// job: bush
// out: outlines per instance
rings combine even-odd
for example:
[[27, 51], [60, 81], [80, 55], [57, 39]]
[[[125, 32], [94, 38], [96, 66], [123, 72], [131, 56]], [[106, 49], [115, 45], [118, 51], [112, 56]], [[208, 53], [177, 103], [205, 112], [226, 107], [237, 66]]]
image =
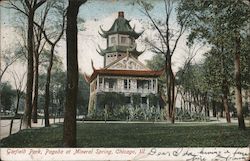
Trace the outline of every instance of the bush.
[[98, 106], [103, 107], [107, 106], [110, 110], [112, 110], [121, 106], [125, 104], [125, 95], [123, 93], [109, 92], [108, 93], [104, 93], [100, 94], [96, 97], [98, 97]]
[[191, 120], [191, 116], [189, 112], [186, 110], [182, 111], [184, 110], [180, 110], [177, 114], [177, 116], [176, 114], [177, 119], [184, 121], [186, 121]]
[[109, 116], [109, 117], [113, 119], [120, 120], [127, 120], [129, 115], [129, 111], [128, 107], [124, 106], [120, 106], [122, 107], [116, 108], [114, 109], [112, 114], [111, 112]]

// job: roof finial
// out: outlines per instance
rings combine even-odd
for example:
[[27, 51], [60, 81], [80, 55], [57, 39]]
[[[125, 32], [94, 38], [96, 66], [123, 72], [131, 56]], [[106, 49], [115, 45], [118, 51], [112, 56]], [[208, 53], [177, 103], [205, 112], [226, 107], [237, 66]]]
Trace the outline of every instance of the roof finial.
[[124, 12], [123, 11], [119, 11], [118, 14], [118, 18], [120, 18], [120, 17], [124, 18]]

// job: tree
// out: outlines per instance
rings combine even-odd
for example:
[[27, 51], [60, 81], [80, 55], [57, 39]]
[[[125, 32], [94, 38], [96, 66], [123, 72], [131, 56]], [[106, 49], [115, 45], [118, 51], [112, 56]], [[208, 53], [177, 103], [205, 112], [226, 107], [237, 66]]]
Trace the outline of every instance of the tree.
[[77, 108], [80, 114], [82, 114], [86, 115], [88, 111], [89, 94], [89, 85], [85, 80], [83, 76], [83, 74], [79, 74], [79, 78], [78, 93], [77, 104]]
[[[50, 86], [49, 95], [50, 99], [49, 99], [48, 116], [52, 111], [54, 115], [56, 111], [57, 112], [59, 113], [63, 112], [63, 108], [65, 101], [65, 94], [66, 76], [66, 72], [64, 71], [62, 71], [62, 64], [56, 55], [54, 55], [53, 65], [51, 73]], [[39, 103], [39, 107], [43, 107], [41, 109], [39, 109], [44, 111], [45, 101], [46, 86], [47, 80], [47, 72], [43, 73], [42, 72], [39, 76], [39, 93], [41, 102]]]
[[25, 128], [31, 127], [31, 123], [32, 105], [32, 97], [34, 72], [33, 74], [34, 64], [33, 56], [34, 48], [34, 21], [35, 13], [38, 9], [40, 7], [47, 1], [45, 0], [35, 0], [31, 1], [27, 0], [21, 0], [20, 2], [23, 8], [22, 8], [15, 3], [17, 2], [9, 1], [9, 8], [13, 9], [27, 16], [28, 20], [27, 39], [28, 57], [27, 55], [28, 62], [27, 69], [27, 81], [26, 96], [25, 98], [26, 102], [24, 116], [23, 121]]
[[50, 3], [48, 2], [45, 7], [45, 8], [41, 10], [41, 16], [38, 18], [40, 22], [39, 27], [36, 25], [35, 24], [37, 24], [34, 19], [34, 42], [34, 69], [34, 95], [32, 105], [32, 115], [33, 123], [37, 123], [37, 115], [38, 97], [38, 92], [39, 74], [40, 56], [43, 51], [45, 44], [46, 46], [46, 41], [43, 41], [44, 38], [42, 33], [45, 27], [45, 23], [47, 18], [48, 13], [51, 7], [50, 8]]
[[228, 122], [229, 124], [231, 122], [230, 117], [229, 105], [230, 91], [230, 87], [231, 87], [233, 83], [232, 79], [233, 75], [231, 74], [233, 69], [233, 62], [230, 56], [226, 55], [231, 55], [228, 49], [221, 47], [221, 49], [216, 48], [212, 48], [205, 56], [204, 67], [205, 68], [207, 73], [206, 78], [208, 80], [208, 84], [210, 84], [209, 89], [210, 87], [210, 92], [213, 92], [213, 98], [212, 98], [215, 102], [215, 100], [221, 99], [225, 110], [227, 123]]
[[24, 79], [26, 74], [26, 72], [24, 73], [20, 76], [19, 77], [16, 71], [13, 71], [12, 74], [14, 81], [15, 86], [16, 98], [16, 105], [15, 109], [14, 107], [15, 111], [14, 115], [11, 120], [10, 127], [9, 135], [11, 135], [12, 131], [13, 123], [14, 120], [17, 116], [19, 108], [20, 100], [21, 98], [24, 93], [23, 93], [25, 89], [24, 83]]
[[25, 109], [23, 122], [26, 127], [31, 127], [31, 122], [32, 104], [32, 100], [33, 82], [33, 76], [34, 78], [33, 69], [33, 58], [34, 44], [33, 46], [34, 40], [34, 24], [33, 24], [35, 12], [46, 0], [42, 0], [38, 2], [36, 1], [38, 0], [34, 0], [34, 2], [31, 2], [27, 0], [25, 0], [26, 7], [28, 8], [28, 36], [27, 40], [28, 48], [28, 66], [27, 79], [26, 98], [26, 104]]
[[[43, 14], [46, 16], [47, 13], [48, 15], [49, 10], [51, 7], [55, 7], [56, 8], [57, 16], [58, 16], [62, 17], [61, 24], [61, 28], [56, 34], [58, 35], [55, 35], [55, 28], [54, 31], [54, 40], [51, 40], [46, 32], [43, 28], [45, 22], [45, 18], [42, 25], [37, 25], [40, 29], [44, 36], [46, 40], [49, 44], [51, 46], [50, 53], [50, 57], [49, 64], [47, 70], [46, 86], [45, 93], [45, 102], [44, 109], [45, 123], [45, 127], [48, 127], [49, 125], [49, 112], [50, 94], [50, 87], [51, 71], [53, 66], [54, 52], [56, 45], [59, 41], [63, 35], [64, 31], [65, 21], [65, 12], [64, 5], [63, 3], [58, 5], [54, 1], [46, 6], [45, 11], [46, 14]], [[59, 26], [57, 23], [57, 27]], [[54, 27], [56, 27], [55, 25]], [[58, 31], [58, 27], [57, 30]]]
[[6, 111], [7, 110], [11, 110], [11, 109], [13, 105], [15, 95], [15, 91], [12, 88], [9, 82], [5, 82], [1, 83], [1, 107], [2, 105], [1, 109], [3, 109], [4, 114]]
[[[0, 83], [1, 81], [3, 76], [9, 67], [17, 61], [22, 55], [11, 51], [9, 48], [8, 50], [4, 51], [3, 52], [3, 56], [1, 51], [1, 59], [0, 57], [1, 62], [0, 69]], [[4, 67], [2, 69], [2, 64], [3, 66], [2, 62], [4, 63]]]
[[[193, 59], [197, 54], [199, 51], [203, 46], [204, 45], [197, 44], [195, 45], [189, 46], [189, 50], [184, 52], [188, 53], [186, 54], [189, 56], [185, 58], [185, 60], [184, 64], [182, 68], [180, 68], [175, 77], [175, 84], [176, 90], [174, 102], [176, 102], [177, 94], [181, 93], [181, 96], [184, 96], [186, 94], [184, 90], [184, 94], [181, 92], [182, 88], [184, 89], [186, 89], [182, 87], [186, 81], [186, 80], [190, 80], [190, 73], [188, 74], [189, 67]], [[159, 70], [163, 69], [165, 64], [164, 55], [157, 54], [153, 56], [151, 60], [147, 60], [147, 65], [150, 69], [155, 70]], [[160, 78], [158, 82], [159, 87], [159, 91], [161, 98], [165, 98], [162, 100], [167, 100], [166, 97], [165, 93], [166, 85], [166, 77], [164, 73]], [[190, 86], [192, 85], [192, 81], [190, 81]], [[186, 75], [187, 77], [187, 78], [185, 77]], [[183, 99], [185, 98], [183, 97], [182, 97]]]
[[66, 95], [66, 99], [64, 117], [63, 143], [65, 147], [72, 147], [76, 146], [76, 110], [77, 102], [78, 80], [78, 68], [77, 47], [77, 16], [81, 5], [87, 1], [85, 0], [76, 0], [74, 1], [70, 0], [67, 2], [69, 2], [66, 16], [67, 20], [66, 32], [67, 54], [67, 78]]
[[170, 20], [173, 13], [174, 6], [176, 5], [174, 1], [170, 0], [164, 0], [162, 6], [163, 4], [165, 8], [164, 18], [158, 19], [154, 18], [150, 13], [150, 9], [151, 11], [153, 9], [153, 5], [147, 2], [140, 0], [136, 0], [137, 4], [141, 7], [140, 9], [143, 14], [149, 19], [153, 29], [157, 31], [157, 37], [156, 41], [152, 40], [146, 39], [146, 43], [147, 43], [151, 46], [151, 50], [156, 53], [158, 54], [162, 54], [164, 56], [165, 66], [166, 87], [167, 99], [167, 106], [166, 108], [169, 120], [173, 123], [174, 123], [175, 119], [175, 111], [174, 107], [175, 103], [174, 104], [175, 98], [175, 77], [172, 68], [172, 57], [174, 54], [178, 43], [181, 37], [185, 31], [185, 26], [188, 15], [186, 16], [182, 16], [180, 20], [179, 18], [178, 24], [179, 24], [178, 28], [175, 26], [171, 26], [171, 22]]
[[[242, 108], [241, 85], [240, 63], [241, 47], [241, 37], [246, 33], [247, 23], [249, 23], [250, 12], [249, 11], [249, 6], [246, 5], [243, 0], [239, 0], [235, 1], [234, 0], [224, 1], [223, 0], [217, 1], [198, 1], [194, 4], [193, 1], [186, 0], [188, 1], [182, 1], [178, 13], [181, 15], [190, 14], [188, 26], [192, 31], [189, 38], [193, 39], [199, 38], [204, 40], [218, 49], [218, 51], [225, 53], [223, 49], [227, 49], [226, 53], [233, 53], [232, 58], [234, 57], [235, 71], [235, 76], [234, 80], [235, 84], [236, 107], [237, 111], [239, 127], [241, 129], [245, 129], [244, 119], [242, 113]], [[192, 10], [192, 14], [188, 13]]]

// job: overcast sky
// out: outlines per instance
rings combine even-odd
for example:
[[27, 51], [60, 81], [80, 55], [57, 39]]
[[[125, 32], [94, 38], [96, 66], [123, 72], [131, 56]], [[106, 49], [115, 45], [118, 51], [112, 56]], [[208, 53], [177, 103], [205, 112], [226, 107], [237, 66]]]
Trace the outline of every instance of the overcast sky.
[[[103, 58], [96, 51], [99, 44], [102, 49], [106, 48], [106, 40], [99, 35], [100, 27], [101, 25], [103, 29], [108, 30], [111, 26], [117, 17], [118, 11], [124, 11], [125, 18], [132, 21], [130, 23], [132, 27], [135, 25], [135, 29], [137, 32], [144, 31], [142, 37], [149, 36], [153, 32], [149, 30], [143, 24], [149, 20], [140, 12], [137, 6], [129, 4], [130, 1], [114, 0], [96, 0], [94, 1], [90, 1], [80, 7], [79, 17], [85, 20], [84, 26], [85, 30], [81, 30], [82, 26], [81, 25], [78, 34], [78, 56], [79, 66], [80, 72], [92, 73], [91, 63], [91, 59], [92, 59], [96, 68], [100, 68], [103, 67]], [[15, 32], [15, 30], [12, 26], [13, 19], [18, 15], [7, 9], [1, 9], [1, 50], [3, 51], [8, 48], [12, 48], [16, 47], [13, 44], [18, 40], [18, 36]], [[175, 71], [183, 65], [184, 59], [187, 56], [184, 50], [186, 41], [186, 33], [180, 41], [175, 55], [173, 58], [173, 67]], [[63, 59], [64, 65], [65, 70], [66, 68], [66, 62], [65, 58], [66, 54], [66, 45], [65, 40], [61, 40], [58, 45], [56, 49], [58, 55]], [[160, 0], [151, 1], [154, 3], [155, 7], [152, 11], [153, 16], [161, 17], [164, 12], [164, 5], [162, 5]], [[152, 53], [146, 50], [138, 59], [144, 63], [144, 60], [152, 58]], [[141, 43], [140, 38], [137, 42], [137, 47], [139, 51], [145, 49], [145, 45]], [[174, 21], [176, 15], [174, 15], [171, 21], [175, 27], [176, 25]], [[197, 60], [201, 59], [201, 54], [197, 56]], [[22, 66], [23, 67], [22, 71], [25, 71], [26, 67]], [[5, 79], [10, 79], [9, 77], [5, 77]], [[17, 69], [21, 69], [19, 65]]]

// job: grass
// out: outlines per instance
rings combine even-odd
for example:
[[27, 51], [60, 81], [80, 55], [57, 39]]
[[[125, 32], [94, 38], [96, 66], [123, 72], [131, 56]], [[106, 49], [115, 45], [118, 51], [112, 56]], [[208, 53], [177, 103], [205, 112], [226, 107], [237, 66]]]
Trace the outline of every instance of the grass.
[[[104, 148], [112, 147], [247, 147], [250, 143], [250, 130], [249, 126], [245, 131], [238, 130], [237, 125], [217, 124], [174, 124], [176, 125], [168, 124], [154, 124], [150, 123], [136, 124], [118, 124], [114, 123], [110, 124], [86, 123], [77, 123], [77, 147], [106, 147]], [[62, 124], [57, 124], [57, 126], [47, 128], [27, 129], [1, 140], [1, 147], [62, 147], [63, 132], [63, 128]]]

